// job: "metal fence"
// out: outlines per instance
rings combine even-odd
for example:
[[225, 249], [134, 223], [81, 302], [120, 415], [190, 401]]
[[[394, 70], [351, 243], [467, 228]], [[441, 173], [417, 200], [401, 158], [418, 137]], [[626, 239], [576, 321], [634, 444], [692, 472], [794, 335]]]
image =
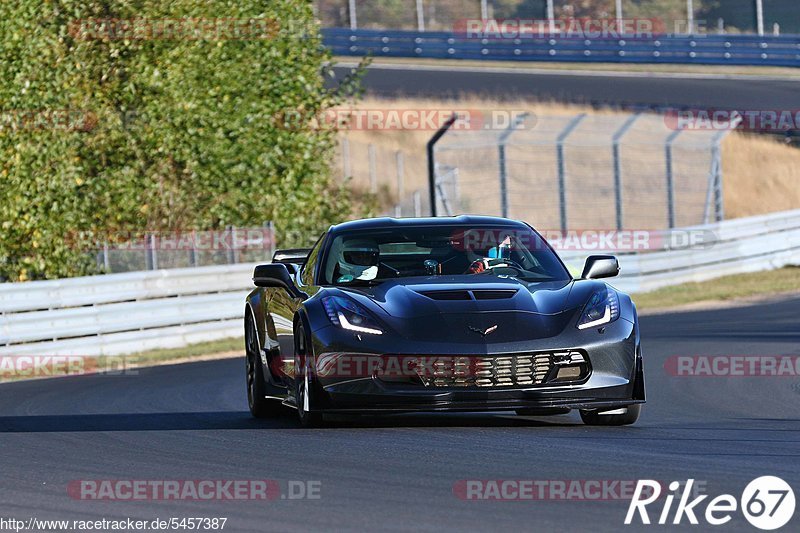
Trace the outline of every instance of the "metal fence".
[[[660, 229], [695, 225], [722, 220], [724, 216], [720, 143], [729, 130], [714, 131], [675, 129], [664, 116], [650, 114], [618, 114], [559, 116], [522, 115], [505, 130], [491, 132], [469, 129], [452, 129], [434, 147], [437, 213], [449, 215], [463, 213], [495, 215], [527, 220], [538, 227], [564, 231], [571, 229]], [[396, 209], [404, 215], [410, 212], [408, 205], [415, 201], [407, 197]]]
[[185, 268], [269, 261], [274, 253], [275, 245], [275, 230], [272, 222], [266, 222], [260, 227], [240, 228], [228, 225], [225, 229], [204, 231], [198, 230], [131, 233], [105, 236], [112, 238], [112, 242], [97, 242], [91, 252], [96, 259], [98, 270], [107, 273], [115, 273], [165, 269]]
[[324, 27], [347, 27], [351, 29], [411, 29], [421, 31], [451, 30], [459, 21], [466, 19], [547, 19], [573, 17], [622, 19], [631, 17], [657, 20], [674, 33], [754, 33], [759, 34], [800, 33], [800, 7], [796, 0], [733, 0], [715, 1], [691, 0], [671, 5], [660, 2], [642, 2], [638, 0], [617, 0], [613, 2], [577, 2], [566, 0], [325, 0], [315, 0], [314, 4], [317, 15]]
[[369, 192], [375, 195], [382, 205], [394, 205], [389, 215], [396, 216], [427, 216], [431, 210], [428, 196], [422, 192], [427, 164], [424, 156], [409, 153], [386, 145], [353, 140], [343, 135], [339, 140], [337, 155], [333, 165], [334, 175], [341, 180], [347, 180], [350, 187], [361, 192]]
[[407, 161], [406, 155], [403, 151], [397, 150], [379, 144], [354, 141], [343, 135], [339, 140], [339, 149], [337, 153], [337, 159], [333, 165], [335, 175], [341, 178], [349, 178], [351, 186], [363, 191], [368, 191], [375, 194], [386, 193], [387, 189], [396, 189], [402, 197], [404, 190], [404, 184], [407, 165], [416, 166], [414, 161]]

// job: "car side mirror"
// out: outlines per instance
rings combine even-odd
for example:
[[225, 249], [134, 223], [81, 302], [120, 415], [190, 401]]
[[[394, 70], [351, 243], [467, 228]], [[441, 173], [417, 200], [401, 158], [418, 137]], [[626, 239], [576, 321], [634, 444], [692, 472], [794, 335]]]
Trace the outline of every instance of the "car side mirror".
[[280, 263], [284, 264], [291, 275], [297, 274], [310, 253], [312, 249], [300, 248], [292, 249], [276, 250], [272, 258], [272, 263]]
[[305, 299], [307, 295], [299, 290], [295, 284], [289, 271], [286, 265], [281, 263], [270, 263], [256, 266], [254, 271], [253, 280], [254, 284], [259, 287], [273, 287], [282, 288], [288, 291], [291, 296]]
[[591, 255], [586, 260], [581, 279], [597, 279], [617, 276], [620, 271], [619, 263], [615, 256], [605, 255]]

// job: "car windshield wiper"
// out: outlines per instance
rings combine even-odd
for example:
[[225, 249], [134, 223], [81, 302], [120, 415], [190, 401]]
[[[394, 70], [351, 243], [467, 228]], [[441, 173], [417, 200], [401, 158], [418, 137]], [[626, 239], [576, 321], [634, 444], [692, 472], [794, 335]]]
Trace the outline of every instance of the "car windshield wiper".
[[379, 285], [386, 281], [385, 279], [361, 280], [355, 279], [351, 281], [338, 283], [337, 285], [346, 287], [361, 286], [374, 286]]

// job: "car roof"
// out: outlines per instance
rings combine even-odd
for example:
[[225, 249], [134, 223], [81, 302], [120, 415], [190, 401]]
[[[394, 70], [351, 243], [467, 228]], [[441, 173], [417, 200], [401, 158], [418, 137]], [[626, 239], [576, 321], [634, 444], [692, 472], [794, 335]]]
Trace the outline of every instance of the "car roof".
[[516, 227], [522, 229], [529, 229], [524, 222], [500, 217], [467, 215], [450, 217], [393, 218], [389, 217], [362, 219], [345, 222], [330, 227], [329, 232], [336, 233], [361, 230], [440, 226], [464, 225], [469, 226], [493, 226]]

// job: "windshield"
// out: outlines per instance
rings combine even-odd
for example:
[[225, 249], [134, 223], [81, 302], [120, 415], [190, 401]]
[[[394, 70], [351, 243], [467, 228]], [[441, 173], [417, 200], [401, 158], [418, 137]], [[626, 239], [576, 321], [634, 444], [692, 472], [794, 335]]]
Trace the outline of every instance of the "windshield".
[[339, 234], [331, 243], [322, 272], [322, 285], [370, 285], [391, 279], [413, 277], [462, 275], [511, 277], [528, 282], [561, 281], [571, 279], [569, 274], [550, 248], [539, 235], [527, 228], [507, 227], [422, 226], [418, 227], [355, 231]]

